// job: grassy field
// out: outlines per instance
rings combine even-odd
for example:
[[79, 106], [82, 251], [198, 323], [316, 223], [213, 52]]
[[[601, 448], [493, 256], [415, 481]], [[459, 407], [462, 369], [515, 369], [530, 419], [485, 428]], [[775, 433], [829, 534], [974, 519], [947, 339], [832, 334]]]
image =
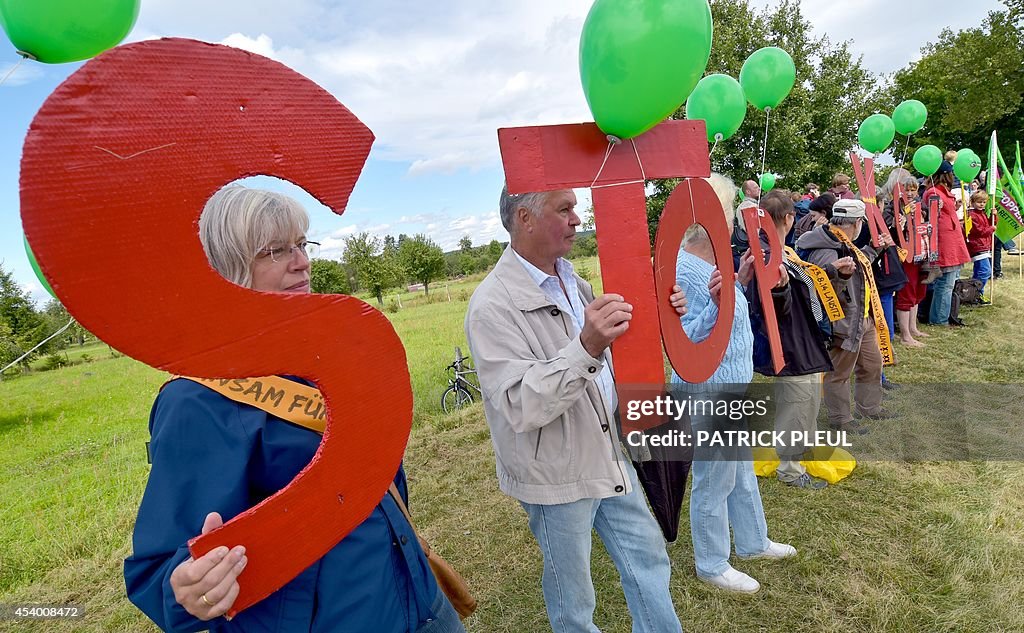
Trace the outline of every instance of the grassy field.
[[[674, 567], [672, 593], [687, 631], [1024, 631], [1024, 465], [1013, 462], [863, 462], [848, 480], [820, 492], [793, 490], [769, 478], [760, 482], [771, 538], [795, 544], [801, 555], [786, 562], [739, 562], [735, 565], [763, 582], [757, 596], [737, 597], [712, 590], [695, 578], [685, 511], [678, 542], [669, 547]], [[44, 622], [0, 621], [0, 631], [146, 631], [155, 629], [125, 598], [120, 563], [130, 550], [130, 533], [147, 474], [145, 450], [148, 409], [165, 375], [125, 357], [113, 358], [102, 347], [88, 363], [0, 382], [0, 522], [0, 603], [84, 603], [85, 620]], [[439, 412], [439, 398], [445, 386], [443, 370], [458, 344], [466, 350], [461, 321], [477, 278], [450, 285], [451, 303], [442, 287], [431, 290], [444, 301], [430, 303], [422, 297], [402, 296], [403, 310], [388, 314], [406, 345], [413, 378], [416, 419], [406, 458], [417, 524], [434, 546], [466, 576], [479, 600], [481, 610], [466, 623], [470, 631], [542, 631], [548, 628], [540, 589], [540, 556], [518, 504], [497, 491], [489, 436], [480, 404], [447, 417]], [[1015, 382], [1024, 370], [1021, 340], [1004, 345], [1000, 334], [1009, 326], [1015, 330], [1024, 311], [1024, 284], [1011, 257], [993, 307], [964, 309], [965, 329], [931, 328], [927, 348], [911, 350], [897, 346], [900, 364], [887, 372], [898, 382]], [[593, 573], [598, 593], [597, 625], [606, 632], [631, 630], [616, 572], [602, 547], [596, 542]], [[1021, 411], [1020, 390], [1008, 406]]]

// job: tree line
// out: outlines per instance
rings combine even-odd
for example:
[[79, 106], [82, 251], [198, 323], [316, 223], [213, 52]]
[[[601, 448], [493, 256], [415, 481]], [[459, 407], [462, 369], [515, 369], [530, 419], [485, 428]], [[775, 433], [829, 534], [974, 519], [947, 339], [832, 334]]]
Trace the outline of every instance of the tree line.
[[[14, 281], [13, 276], [0, 265], [0, 367], [4, 367], [30, 350], [38, 343], [55, 333], [71, 321], [71, 317], [62, 304], [54, 298], [48, 301], [42, 309], [37, 309], [29, 294]], [[56, 337], [24, 358], [20, 364], [25, 368], [33, 360], [41, 356], [57, 352], [75, 344], [83, 344], [89, 333], [75, 321], [61, 336]]]

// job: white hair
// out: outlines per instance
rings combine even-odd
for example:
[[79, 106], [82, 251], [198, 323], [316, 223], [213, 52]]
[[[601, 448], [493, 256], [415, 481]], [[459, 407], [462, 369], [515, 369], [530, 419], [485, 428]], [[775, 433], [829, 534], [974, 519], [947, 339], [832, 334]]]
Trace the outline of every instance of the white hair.
[[298, 201], [279, 193], [231, 184], [217, 192], [207, 201], [199, 220], [199, 236], [210, 265], [229, 281], [247, 288], [252, 285], [252, 265], [258, 253], [276, 241], [289, 241], [297, 235], [305, 235], [310, 222], [307, 213]]
[[[731, 179], [721, 173], [712, 173], [710, 177], [705, 179], [712, 187], [720, 202], [725, 218], [728, 230], [731, 232], [734, 224], [734, 220], [740, 209], [734, 211], [733, 204], [737, 196], [737, 188]], [[684, 234], [681, 247], [685, 247], [691, 243], [711, 240], [705, 228], [698, 224], [692, 224]], [[740, 208], [756, 203], [749, 201], [745, 201]]]

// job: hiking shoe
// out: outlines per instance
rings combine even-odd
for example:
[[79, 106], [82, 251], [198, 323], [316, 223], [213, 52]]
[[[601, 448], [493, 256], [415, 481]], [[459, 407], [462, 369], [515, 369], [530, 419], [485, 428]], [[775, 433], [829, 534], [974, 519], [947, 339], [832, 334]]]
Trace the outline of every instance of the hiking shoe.
[[883, 380], [881, 383], [882, 388], [886, 390], [896, 390], [901, 388], [900, 384], [893, 382], [889, 380]]
[[895, 418], [899, 416], [886, 409], [882, 408], [872, 414], [858, 413], [855, 415], [855, 419], [882, 420], [887, 420]]
[[757, 554], [744, 556], [738, 554], [738, 557], [745, 560], [762, 559], [770, 559], [777, 560], [792, 557], [797, 555], [797, 550], [792, 546], [788, 544], [778, 543], [770, 541], [770, 545], [763, 551]]
[[967, 325], [962, 319], [953, 317], [949, 317], [948, 322], [948, 326], [963, 327]]
[[839, 431], [843, 431], [853, 435], [865, 435], [870, 432], [868, 428], [855, 421], [851, 421], [843, 424], [838, 424], [830, 423], [829, 425], [832, 430]]
[[760, 583], [748, 575], [735, 569], [730, 566], [724, 573], [717, 576], [705, 578], [700, 576], [699, 579], [716, 587], [729, 591], [738, 593], [751, 594], [758, 592], [760, 588]]
[[806, 472], [795, 480], [791, 481], [784, 481], [780, 479], [785, 485], [806, 489], [819, 490], [828, 486], [828, 483], [824, 480], [810, 477]]

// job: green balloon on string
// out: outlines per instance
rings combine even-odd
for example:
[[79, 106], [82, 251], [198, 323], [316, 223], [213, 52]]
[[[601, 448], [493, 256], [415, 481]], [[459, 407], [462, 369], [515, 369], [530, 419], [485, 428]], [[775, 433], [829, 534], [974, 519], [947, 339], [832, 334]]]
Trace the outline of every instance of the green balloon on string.
[[902, 135], [907, 135], [914, 134], [922, 129], [927, 119], [927, 110], [924, 104], [918, 100], [905, 100], [898, 105], [894, 110], [891, 117], [895, 127], [896, 132]]
[[858, 140], [861, 147], [869, 152], [877, 154], [886, 150], [892, 142], [895, 136], [895, 127], [893, 121], [887, 114], [873, 114], [862, 122], [858, 131]]
[[936, 145], [924, 145], [915, 151], [912, 161], [915, 168], [918, 172], [925, 176], [932, 176], [938, 169], [943, 159], [941, 150]]
[[954, 174], [963, 182], [970, 182], [980, 173], [982, 162], [980, 158], [974, 151], [969, 148], [964, 148], [957, 152], [957, 156], [953, 165]]
[[718, 141], [727, 139], [736, 133], [745, 118], [747, 103], [743, 90], [738, 81], [730, 76], [722, 74], [711, 74], [700, 80], [686, 101], [686, 118], [690, 120], [705, 120], [708, 141]]
[[0, 0], [0, 24], [20, 53], [41, 62], [55, 64], [87, 59], [119, 44], [131, 30], [139, 13], [139, 0]]
[[580, 40], [579, 63], [583, 91], [598, 127], [605, 133], [624, 139], [635, 137], [663, 121], [680, 107], [704, 73], [709, 58], [712, 38], [712, 16], [707, 0], [596, 0], [590, 10], [584, 24]]
[[52, 288], [42, 272], [31, 248], [27, 239], [27, 236], [23, 236], [24, 247], [31, 267], [44, 289], [54, 298], [57, 298]]
[[777, 175], [769, 172], [760, 175], [759, 184], [762, 194], [771, 191], [775, 187]]
[[748, 101], [758, 109], [776, 108], [788, 95], [795, 84], [796, 70], [792, 57], [783, 49], [776, 47], [764, 47], [752, 53], [742, 65], [739, 80]]

